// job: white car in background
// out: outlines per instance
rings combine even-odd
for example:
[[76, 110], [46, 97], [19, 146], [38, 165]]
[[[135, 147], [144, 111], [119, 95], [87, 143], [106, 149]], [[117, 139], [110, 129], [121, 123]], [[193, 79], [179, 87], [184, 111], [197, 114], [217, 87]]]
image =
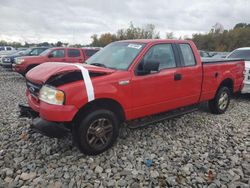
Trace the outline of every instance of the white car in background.
[[241, 92], [244, 93], [250, 93], [250, 47], [243, 47], [245, 48], [240, 48], [236, 49], [230, 53], [227, 57], [228, 58], [237, 58], [244, 59], [245, 61], [245, 71], [244, 86]]

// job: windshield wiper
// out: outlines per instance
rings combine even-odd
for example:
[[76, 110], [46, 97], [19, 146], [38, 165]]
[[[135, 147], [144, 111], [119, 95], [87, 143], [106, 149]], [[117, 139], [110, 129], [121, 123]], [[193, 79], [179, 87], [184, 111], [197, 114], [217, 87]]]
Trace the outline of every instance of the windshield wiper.
[[102, 67], [107, 68], [106, 65], [105, 65], [101, 63], [93, 63], [89, 65], [99, 66]]

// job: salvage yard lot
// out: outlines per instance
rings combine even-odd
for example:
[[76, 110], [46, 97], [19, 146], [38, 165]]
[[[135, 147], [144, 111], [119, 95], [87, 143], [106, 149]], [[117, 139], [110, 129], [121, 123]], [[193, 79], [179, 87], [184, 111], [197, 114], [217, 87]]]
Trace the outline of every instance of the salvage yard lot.
[[[18, 118], [18, 103], [25, 102], [25, 79], [16, 73], [4, 70], [0, 66], [0, 182], [0, 188], [9, 185], [19, 187], [23, 185], [38, 187], [56, 186], [89, 187], [98, 186], [111, 187], [124, 187], [128, 186], [141, 187], [158, 186], [163, 187], [179, 185], [181, 187], [196, 187], [209, 186], [213, 187], [227, 185], [234, 187], [241, 186], [250, 186], [250, 96], [243, 96], [233, 99], [226, 113], [222, 115], [212, 115], [204, 109], [200, 111], [167, 121], [160, 122], [147, 128], [134, 130], [126, 129], [128, 137], [118, 139], [116, 146], [98, 156], [84, 156], [77, 148], [72, 145], [71, 138], [59, 139], [52, 139], [30, 131], [29, 126], [31, 120], [26, 118]], [[152, 165], [147, 166], [145, 162], [146, 158], [152, 160]]]

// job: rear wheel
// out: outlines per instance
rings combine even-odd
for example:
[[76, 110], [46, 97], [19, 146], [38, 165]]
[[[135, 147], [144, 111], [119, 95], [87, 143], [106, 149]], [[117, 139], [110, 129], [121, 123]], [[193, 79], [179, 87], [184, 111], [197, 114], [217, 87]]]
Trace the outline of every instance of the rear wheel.
[[224, 87], [219, 88], [219, 89], [216, 94], [214, 98], [215, 99], [210, 100], [209, 103], [209, 107], [212, 113], [216, 114], [220, 114], [224, 113], [227, 109], [229, 105], [230, 101], [230, 92], [229, 88], [224, 86]]
[[81, 151], [85, 154], [90, 155], [96, 155], [101, 153], [111, 147], [116, 140], [119, 132], [119, 122], [117, 118], [113, 112], [109, 110], [103, 109], [99, 109], [92, 112], [83, 118], [78, 126], [74, 127], [73, 134], [74, 139], [77, 143], [77, 145]]

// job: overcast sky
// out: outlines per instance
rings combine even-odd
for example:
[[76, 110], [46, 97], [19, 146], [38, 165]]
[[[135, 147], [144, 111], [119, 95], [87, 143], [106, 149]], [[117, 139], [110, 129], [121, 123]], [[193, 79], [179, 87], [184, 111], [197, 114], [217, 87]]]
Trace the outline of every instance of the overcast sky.
[[128, 27], [131, 20], [135, 26], [142, 27], [147, 24], [155, 24], [156, 30], [160, 32], [161, 37], [165, 37], [166, 32], [174, 32], [176, 36], [192, 35], [192, 33], [201, 33], [208, 32], [211, 28], [217, 22], [221, 23], [225, 29], [232, 28], [236, 23], [243, 22], [250, 23], [250, 1], [248, 0], [151, 0], [0, 0], [0, 40], [37, 42], [47, 41], [52, 42], [62, 41], [63, 42], [87, 44], [91, 42], [91, 35], [107, 32], [115, 33], [118, 29]]

